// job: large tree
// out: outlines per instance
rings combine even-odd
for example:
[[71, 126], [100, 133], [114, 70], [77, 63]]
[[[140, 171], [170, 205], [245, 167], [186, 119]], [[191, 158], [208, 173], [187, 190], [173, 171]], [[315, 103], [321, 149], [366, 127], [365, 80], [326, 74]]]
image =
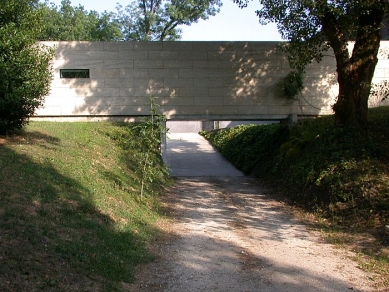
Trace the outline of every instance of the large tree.
[[[384, 19], [389, 9], [388, 0], [258, 0], [262, 7], [256, 12], [262, 24], [273, 22], [277, 23], [278, 29], [284, 39], [289, 41], [287, 48], [289, 54], [291, 67], [301, 73], [307, 64], [314, 60], [320, 61], [325, 51], [332, 47], [336, 60], [339, 89], [337, 100], [333, 107], [336, 123], [340, 125], [357, 125], [362, 126], [367, 123], [368, 101], [375, 69], [378, 60], [377, 55], [380, 45], [381, 31]], [[246, 7], [249, 0], [233, 0], [241, 7]], [[348, 47], [349, 41], [356, 41], [350, 54]]]
[[190, 25], [196, 22], [200, 19], [207, 19], [219, 12], [219, 9], [222, 4], [221, 0], [138, 0], [132, 2], [124, 8], [120, 5], [117, 6], [118, 18], [121, 24], [124, 40], [136, 40], [153, 41], [176, 40], [181, 38], [181, 31], [178, 26], [185, 25]]
[[53, 4], [49, 4], [48, 0], [47, 0], [39, 5], [39, 9], [42, 13], [44, 21], [43, 29], [37, 38], [40, 40], [67, 41], [114, 41], [122, 39], [122, 36], [118, 22], [115, 19], [115, 13], [109, 12], [98, 13], [97, 11], [86, 11], [82, 5], [74, 6], [73, 7], [70, 0], [62, 0], [59, 7]]
[[37, 1], [29, 0], [0, 0], [0, 134], [4, 134], [11, 130], [18, 129], [27, 123], [30, 116], [34, 114], [36, 108], [42, 105], [45, 97], [49, 92], [51, 80], [51, 72], [50, 63], [54, 55], [54, 51], [36, 43], [37, 36], [42, 25], [41, 16], [36, 8]]

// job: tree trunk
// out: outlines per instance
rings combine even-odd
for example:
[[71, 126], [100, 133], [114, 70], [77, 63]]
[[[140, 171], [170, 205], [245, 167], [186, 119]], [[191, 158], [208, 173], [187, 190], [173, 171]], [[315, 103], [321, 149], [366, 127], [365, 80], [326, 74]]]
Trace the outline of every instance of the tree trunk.
[[365, 61], [352, 63], [345, 68], [338, 68], [338, 75], [339, 93], [337, 101], [333, 107], [335, 114], [335, 121], [337, 125], [365, 126], [368, 121], [368, 99], [370, 94], [371, 84], [377, 61], [377, 54], [372, 54]]
[[358, 31], [355, 40], [354, 48], [350, 57], [347, 46], [349, 40], [342, 31], [337, 19], [333, 16], [331, 12], [326, 13], [322, 19], [323, 29], [328, 38], [336, 56], [339, 90], [338, 100], [333, 107], [335, 114], [335, 121], [337, 125], [363, 126], [367, 124], [368, 118], [368, 99], [370, 94], [371, 84], [375, 69], [378, 60], [377, 56], [380, 44], [381, 30], [381, 26], [384, 15], [384, 1], [378, 0], [370, 9], [361, 11], [359, 16]]

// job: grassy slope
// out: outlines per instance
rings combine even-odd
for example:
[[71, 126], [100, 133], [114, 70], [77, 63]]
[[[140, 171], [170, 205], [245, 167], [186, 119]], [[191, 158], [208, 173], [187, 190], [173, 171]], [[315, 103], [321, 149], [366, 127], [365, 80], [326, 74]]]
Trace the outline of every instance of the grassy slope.
[[288, 201], [303, 208], [328, 222], [327, 226], [342, 231], [341, 235], [331, 234], [333, 241], [349, 242], [355, 240], [354, 235], [368, 233], [373, 235], [377, 243], [375, 247], [359, 247], [366, 254], [372, 255], [377, 260], [374, 264], [383, 274], [384, 281], [389, 287], [389, 255], [385, 246], [389, 245], [389, 237], [384, 235], [383, 226], [389, 222], [389, 107], [383, 107], [370, 110], [370, 127], [364, 132], [334, 127], [333, 116], [304, 121], [290, 128], [277, 125], [257, 126], [253, 125], [202, 133], [228, 159], [238, 168], [248, 174], [263, 178], [277, 186], [281, 186], [280, 191]]
[[158, 233], [152, 226], [159, 216], [156, 196], [163, 186], [168, 183], [168, 177], [164, 168], [156, 156], [153, 183], [147, 183], [146, 196], [141, 202], [139, 198], [140, 183], [139, 172], [139, 155], [142, 151], [139, 146], [139, 134], [130, 126], [106, 123], [53, 123], [33, 122], [20, 134], [0, 139], [0, 247], [0, 291], [56, 291], [60, 290], [73, 291], [115, 291], [126, 282], [132, 282], [135, 265], [152, 260], [145, 245]]

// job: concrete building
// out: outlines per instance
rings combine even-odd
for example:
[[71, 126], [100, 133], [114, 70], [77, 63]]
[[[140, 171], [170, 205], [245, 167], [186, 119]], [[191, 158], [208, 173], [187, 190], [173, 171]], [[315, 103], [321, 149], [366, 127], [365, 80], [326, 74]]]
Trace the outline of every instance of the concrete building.
[[[320, 115], [332, 113], [331, 107], [335, 101], [338, 89], [336, 80], [335, 61], [333, 56], [329, 53], [320, 64], [314, 63], [307, 68], [303, 98], [299, 101], [287, 99], [279, 88], [278, 83], [290, 70], [286, 56], [277, 49], [278, 43], [274, 42], [42, 42], [46, 45], [56, 47], [57, 53], [53, 61], [54, 77], [49, 94], [43, 107], [36, 111], [37, 118], [53, 118], [57, 120], [84, 120], [103, 119], [110, 117], [132, 120], [138, 116], [149, 115], [148, 96], [157, 97], [160, 113], [165, 115], [168, 120], [199, 120], [203, 121], [234, 120], [277, 120], [299, 115]], [[380, 53], [380, 60], [376, 70], [375, 81], [389, 79], [389, 65], [388, 54]], [[382, 53], [389, 49], [389, 42], [382, 42]]]

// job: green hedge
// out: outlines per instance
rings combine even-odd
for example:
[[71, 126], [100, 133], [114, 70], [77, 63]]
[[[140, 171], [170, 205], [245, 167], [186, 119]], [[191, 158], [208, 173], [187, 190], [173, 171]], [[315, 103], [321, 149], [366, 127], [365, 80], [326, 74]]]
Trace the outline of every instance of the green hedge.
[[363, 217], [368, 220], [375, 216], [385, 221], [389, 220], [389, 179], [388, 175], [389, 147], [389, 107], [382, 107], [369, 111], [370, 123], [367, 129], [360, 129], [336, 127], [332, 116], [301, 121], [296, 125], [288, 127], [279, 124], [267, 125], [243, 125], [232, 128], [200, 133], [205, 137], [233, 164], [244, 173], [264, 178], [283, 187], [284, 192], [290, 200], [315, 209], [324, 209], [333, 214], [340, 213], [345, 216], [351, 214]]

